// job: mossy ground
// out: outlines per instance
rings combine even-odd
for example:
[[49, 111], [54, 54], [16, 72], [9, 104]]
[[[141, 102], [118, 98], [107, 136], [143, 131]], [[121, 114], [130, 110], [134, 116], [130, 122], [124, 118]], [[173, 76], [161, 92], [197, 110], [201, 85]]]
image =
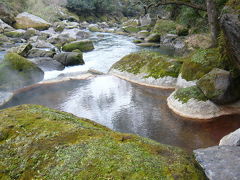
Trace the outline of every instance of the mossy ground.
[[0, 111], [0, 148], [1, 152], [0, 157], [0, 179], [97, 179], [205, 179], [205, 176], [195, 161], [193, 157], [182, 150], [169, 146], [160, 144], [150, 140], [133, 135], [114, 132], [102, 126], [88, 120], [78, 118], [70, 114], [36, 105], [23, 105]]
[[152, 77], [156, 79], [161, 78], [167, 76], [169, 76], [177, 78], [179, 74], [181, 67], [182, 63], [179, 61], [162, 55], [156, 52], [144, 51], [140, 52], [131, 54], [126, 56], [119, 61], [115, 64], [114, 64], [112, 68], [123, 72], [125, 71], [136, 75], [141, 73], [145, 73], [146, 74], [145, 78]]
[[94, 49], [94, 47], [92, 41], [79, 41], [75, 42], [69, 43], [65, 45], [64, 45], [62, 49], [64, 50], [62, 51], [71, 52], [78, 49], [79, 50], [83, 52], [90, 51]]
[[193, 87], [182, 88], [178, 89], [176, 92], [175, 91], [174, 98], [179, 100], [180, 101], [184, 103], [187, 103], [190, 99], [194, 98], [193, 99], [200, 101], [206, 101], [208, 100], [200, 89], [196, 86], [191, 86]]

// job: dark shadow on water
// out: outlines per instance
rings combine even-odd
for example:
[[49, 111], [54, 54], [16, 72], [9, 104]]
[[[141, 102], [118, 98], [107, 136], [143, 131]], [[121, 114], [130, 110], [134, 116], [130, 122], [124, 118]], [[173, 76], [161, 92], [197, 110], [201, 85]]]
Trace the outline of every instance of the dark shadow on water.
[[162, 143], [182, 147], [189, 150], [217, 145], [220, 139], [225, 135], [240, 127], [240, 116], [230, 116], [218, 118], [213, 121], [203, 123], [186, 120], [177, 116], [169, 110], [166, 103], [166, 99], [171, 92], [152, 88], [148, 88], [132, 84], [118, 78], [110, 76], [99, 76], [91, 80], [71, 81], [53, 85], [46, 84], [39, 87], [36, 87], [16, 95], [11, 101], [2, 108], [23, 104], [38, 104], [43, 105], [72, 113], [80, 117], [84, 117], [93, 120], [110, 128], [121, 132], [132, 133], [147, 137]]

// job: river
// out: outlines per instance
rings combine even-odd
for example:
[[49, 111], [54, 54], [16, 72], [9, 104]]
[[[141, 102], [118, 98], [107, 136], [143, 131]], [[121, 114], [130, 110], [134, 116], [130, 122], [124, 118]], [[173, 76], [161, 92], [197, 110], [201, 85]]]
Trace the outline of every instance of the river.
[[[99, 75], [94, 78], [83, 80], [76, 80], [55, 84], [43, 84], [42, 86], [33, 88], [15, 95], [13, 99], [7, 104], [3, 108], [21, 104], [38, 104], [47, 106], [75, 114], [77, 116], [87, 118], [120, 132], [132, 133], [147, 137], [162, 143], [181, 147], [190, 150], [217, 145], [219, 141], [223, 136], [240, 127], [239, 116], [231, 116], [218, 118], [210, 122], [200, 123], [178, 117], [169, 110], [166, 103], [166, 99], [171, 91], [142, 87], [109, 75]], [[66, 74], [76, 72], [86, 73], [89, 69], [94, 69], [106, 73], [113, 64], [122, 57], [132, 52], [138, 51], [142, 49], [134, 45], [129, 37], [111, 34], [100, 34], [95, 33], [92, 39], [99, 39], [95, 44], [95, 50], [84, 54], [85, 65], [65, 68], [63, 71], [55, 71], [45, 72], [45, 81], [54, 78], [61, 74]], [[172, 50], [162, 49], [158, 50], [165, 54], [173, 55]]]

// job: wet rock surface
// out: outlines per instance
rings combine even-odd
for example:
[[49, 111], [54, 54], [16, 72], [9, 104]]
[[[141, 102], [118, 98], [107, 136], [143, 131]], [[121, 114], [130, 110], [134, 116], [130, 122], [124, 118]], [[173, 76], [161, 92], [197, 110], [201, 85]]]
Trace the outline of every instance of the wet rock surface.
[[235, 146], [240, 146], [240, 129], [237, 129], [237, 130], [225, 136], [221, 139], [219, 144], [220, 146], [224, 145]]
[[240, 177], [240, 170], [239, 172], [240, 167], [239, 163], [240, 159], [240, 147], [228, 146], [215, 146], [210, 148], [194, 150], [194, 152], [196, 159], [201, 166], [204, 170], [207, 177], [211, 180], [238, 180]]

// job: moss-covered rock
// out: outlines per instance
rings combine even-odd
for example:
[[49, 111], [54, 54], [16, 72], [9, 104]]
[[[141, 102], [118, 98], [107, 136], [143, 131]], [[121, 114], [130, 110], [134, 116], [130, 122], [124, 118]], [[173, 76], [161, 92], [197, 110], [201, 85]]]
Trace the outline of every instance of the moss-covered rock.
[[184, 62], [181, 69], [182, 77], [184, 79], [188, 81], [191, 81], [199, 79], [209, 72], [214, 68], [224, 68], [225, 65], [224, 64], [227, 60], [227, 59], [222, 57], [220, 53], [218, 48], [213, 48], [215, 49], [200, 49], [192, 53], [189, 57], [181, 59], [184, 61]]
[[124, 30], [122, 31], [129, 33], [137, 33], [137, 32], [141, 31], [140, 27], [134, 26], [125, 26], [121, 28]]
[[42, 80], [44, 76], [44, 72], [33, 63], [29, 61], [21, 56], [15, 53], [9, 53], [7, 54], [6, 54], [1, 64], [0, 65], [0, 89], [3, 90], [11, 90], [23, 87], [27, 85], [33, 84]]
[[240, 88], [239, 81], [236, 81], [238, 80], [232, 78], [230, 72], [225, 70], [215, 68], [210, 72], [202, 77], [197, 83], [197, 86], [200, 88], [207, 98], [217, 104], [225, 104], [233, 102], [239, 99], [240, 95], [240, 91], [239, 93]]
[[167, 76], [169, 76], [177, 78], [179, 74], [182, 63], [176, 59], [172, 59], [168, 57], [162, 55], [156, 52], [144, 51], [140, 52], [131, 54], [126, 56], [116, 63], [114, 64], [112, 68], [124, 72], [124, 71], [129, 73], [136, 74], [144, 73], [145, 75], [146, 73], [145, 78], [152, 77], [156, 79], [161, 78]]
[[145, 41], [150, 42], [156, 42], [160, 43], [160, 38], [161, 38], [160, 34], [156, 33], [154, 33], [150, 34], [147, 38], [146, 36]]
[[187, 103], [190, 99], [194, 99], [200, 101], [206, 101], [208, 100], [200, 89], [196, 86], [190, 86], [192, 87], [182, 88], [179, 89], [175, 92], [174, 97], [176, 99], [177, 99], [183, 103]]
[[166, 35], [164, 34], [171, 33], [176, 34], [176, 31], [177, 23], [174, 22], [174, 21], [162, 19], [161, 19], [157, 20], [157, 21], [152, 31], [152, 33], [157, 33], [161, 35]]
[[85, 64], [84, 63], [83, 57], [83, 53], [81, 52], [69, 52], [65, 53], [61, 53], [54, 56], [55, 61], [56, 60], [65, 66], [81, 65]]
[[102, 32], [103, 30], [102, 29], [97, 26], [99, 25], [94, 24], [90, 24], [92, 25], [89, 25], [88, 29], [90, 30], [88, 31], [95, 32]]
[[19, 38], [23, 36], [25, 32], [26, 31], [11, 31], [9, 32], [5, 32], [4, 35], [6, 35], [8, 37], [15, 38]]
[[23, 29], [32, 28], [40, 30], [44, 30], [49, 28], [50, 26], [50, 24], [46, 21], [42, 19], [39, 17], [33, 15], [26, 12], [20, 14], [15, 18], [16, 20], [15, 27], [19, 29]]
[[90, 51], [94, 49], [94, 46], [92, 41], [88, 40], [80, 40], [82, 41], [77, 41], [69, 43], [63, 46], [62, 50], [68, 52], [72, 52], [72, 51], [77, 49], [83, 52]]
[[0, 147], [1, 151], [0, 160], [0, 176], [12, 179], [177, 179], [206, 179], [204, 174], [194, 159], [193, 156], [178, 148], [160, 144], [150, 140], [133, 135], [114, 132], [102, 126], [88, 120], [76, 117], [70, 114], [47, 108], [42, 106], [32, 105], [23, 105], [0, 111], [0, 120], [1, 126], [0, 131], [3, 135], [0, 141]]
[[9, 50], [9, 52], [14, 53], [16, 53], [20, 55], [20, 56], [27, 57], [29, 52], [32, 48], [33, 46], [29, 43], [25, 43], [27, 44], [23, 44], [17, 47], [14, 47]]

